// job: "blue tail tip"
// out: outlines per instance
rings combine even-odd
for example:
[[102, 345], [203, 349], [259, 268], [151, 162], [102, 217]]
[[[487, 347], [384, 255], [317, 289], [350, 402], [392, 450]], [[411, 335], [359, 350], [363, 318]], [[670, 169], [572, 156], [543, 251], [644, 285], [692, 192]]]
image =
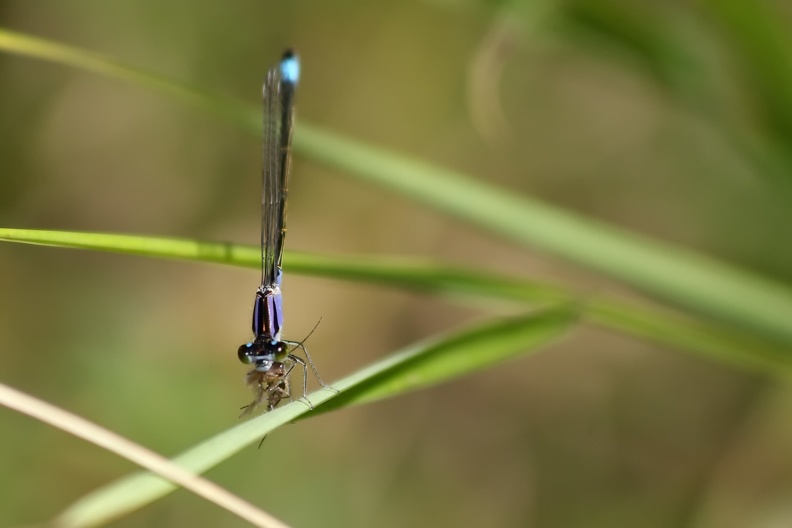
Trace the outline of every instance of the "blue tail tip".
[[287, 49], [283, 55], [279, 67], [282, 80], [295, 84], [299, 81], [300, 69], [299, 57], [297, 55], [292, 49]]

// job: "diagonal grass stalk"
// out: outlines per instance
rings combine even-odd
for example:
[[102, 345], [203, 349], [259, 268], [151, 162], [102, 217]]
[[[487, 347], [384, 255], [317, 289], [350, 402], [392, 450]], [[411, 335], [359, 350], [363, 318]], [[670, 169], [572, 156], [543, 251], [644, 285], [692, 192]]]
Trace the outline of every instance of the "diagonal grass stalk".
[[[311, 414], [350, 405], [370, 402], [432, 385], [467, 374], [476, 373], [495, 364], [525, 353], [537, 351], [567, 334], [575, 325], [577, 314], [572, 307], [557, 307], [540, 312], [482, 324], [411, 346], [332, 384], [337, 393], [327, 387], [309, 395], [314, 412], [302, 401], [296, 401], [233, 427], [188, 450], [173, 459], [174, 463], [190, 472], [202, 473], [259, 440], [280, 426]], [[134, 511], [175, 490], [177, 486], [149, 472], [124, 478], [99, 489], [74, 503], [53, 522], [58, 526], [71, 527], [96, 526]]]
[[[694, 252], [657, 241], [494, 186], [454, 170], [436, 166], [331, 133], [301, 122], [295, 131], [294, 148], [300, 154], [350, 175], [401, 193], [428, 206], [448, 213], [523, 245], [540, 249], [616, 278], [669, 303], [722, 320], [790, 345], [792, 341], [792, 290], [789, 286]], [[51, 61], [134, 82], [230, 120], [253, 133], [259, 134], [258, 109], [245, 109], [245, 105], [207, 93], [73, 47], [6, 30], [0, 30], [0, 50]]]
[[[417, 260], [332, 256], [287, 252], [285, 259], [290, 272], [347, 280], [370, 282], [427, 293], [474, 299], [489, 298], [528, 304], [532, 306], [560, 303], [577, 303], [583, 319], [603, 327], [645, 340], [670, 345], [743, 368], [757, 369], [786, 377], [792, 366], [792, 357], [788, 348], [750, 333], [703, 320], [683, 316], [655, 307], [650, 307], [601, 295], [581, 296], [573, 291], [557, 286], [524, 279], [490, 274], [485, 277], [472, 270]], [[257, 269], [260, 264], [260, 251], [258, 247], [180, 239], [94, 233], [32, 230], [0, 228], [0, 239], [32, 244], [106, 251], [144, 256], [171, 258], [228, 264]]]

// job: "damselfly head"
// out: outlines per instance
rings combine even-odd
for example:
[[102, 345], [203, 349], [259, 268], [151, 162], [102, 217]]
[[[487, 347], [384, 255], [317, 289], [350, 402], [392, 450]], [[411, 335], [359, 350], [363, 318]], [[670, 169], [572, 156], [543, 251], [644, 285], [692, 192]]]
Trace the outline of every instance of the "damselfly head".
[[247, 364], [255, 364], [257, 370], [264, 371], [269, 370], [271, 363], [284, 359], [287, 354], [287, 346], [284, 342], [272, 339], [267, 339], [262, 336], [251, 342], [249, 342], [239, 347], [238, 352], [238, 357], [241, 362]]

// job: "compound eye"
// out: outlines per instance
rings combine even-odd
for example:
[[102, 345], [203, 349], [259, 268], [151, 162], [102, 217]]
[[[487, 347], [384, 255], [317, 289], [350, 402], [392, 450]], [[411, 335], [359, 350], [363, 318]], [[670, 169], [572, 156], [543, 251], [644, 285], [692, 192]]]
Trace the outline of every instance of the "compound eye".
[[238, 357], [241, 362], [247, 364], [253, 363], [255, 355], [255, 350], [252, 342], [243, 345], [239, 347], [238, 352]]
[[281, 341], [273, 340], [267, 343], [267, 351], [276, 359], [280, 359], [286, 355], [287, 349], [286, 344]]

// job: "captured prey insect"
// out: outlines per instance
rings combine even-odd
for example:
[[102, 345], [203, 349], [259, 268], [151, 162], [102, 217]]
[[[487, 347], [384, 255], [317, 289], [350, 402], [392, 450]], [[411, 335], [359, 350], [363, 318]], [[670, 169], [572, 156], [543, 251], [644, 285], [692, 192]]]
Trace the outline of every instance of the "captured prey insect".
[[244, 408], [243, 417], [265, 402], [268, 410], [274, 409], [282, 399], [291, 397], [289, 375], [296, 364], [303, 368], [303, 397], [307, 396], [308, 375], [306, 361], [293, 353], [298, 348], [302, 350], [309, 365], [321, 386], [326, 387], [302, 341], [298, 342], [282, 339], [283, 310], [281, 293], [282, 257], [285, 234], [285, 217], [287, 186], [290, 169], [290, 157], [295, 89], [299, 78], [299, 59], [293, 51], [287, 49], [278, 65], [269, 70], [263, 88], [264, 118], [262, 214], [261, 241], [262, 269], [261, 284], [256, 292], [252, 323], [254, 339], [238, 348], [239, 360], [254, 367], [246, 375], [247, 384], [254, 390], [255, 399]]

